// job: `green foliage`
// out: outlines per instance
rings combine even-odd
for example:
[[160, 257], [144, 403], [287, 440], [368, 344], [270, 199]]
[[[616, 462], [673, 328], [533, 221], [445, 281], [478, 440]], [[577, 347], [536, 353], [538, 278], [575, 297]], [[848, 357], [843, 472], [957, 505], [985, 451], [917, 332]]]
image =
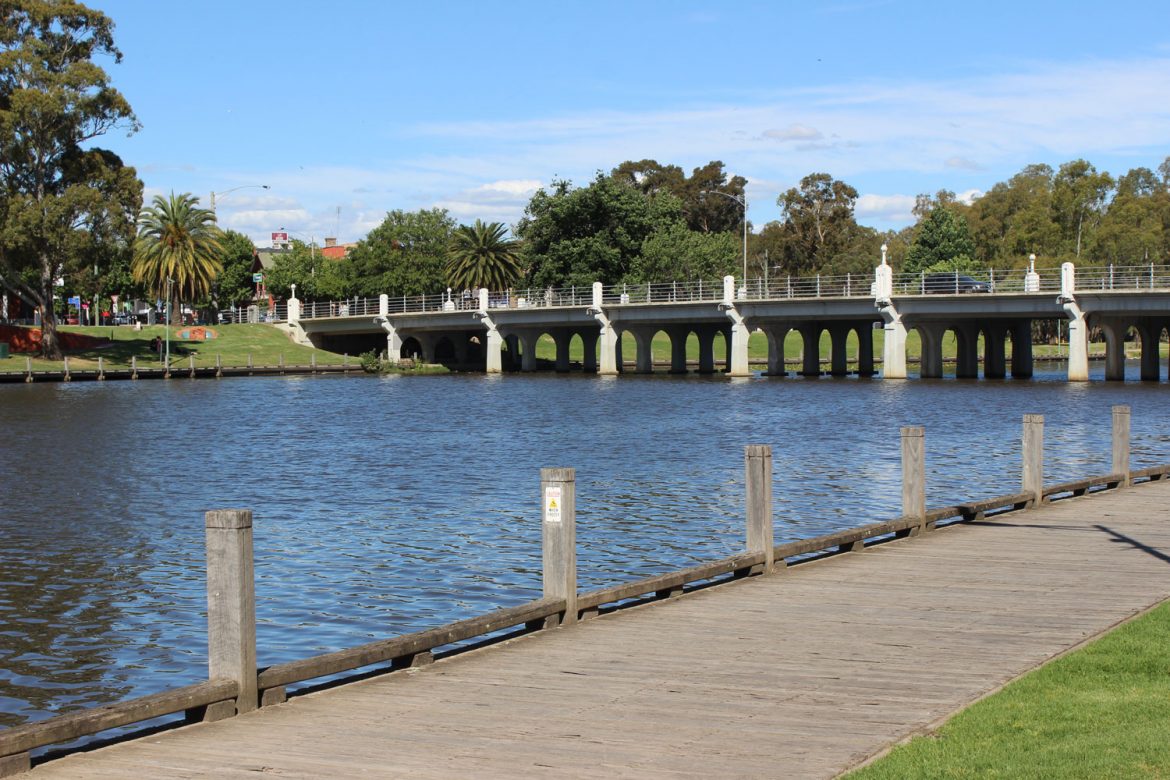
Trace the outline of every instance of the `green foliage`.
[[777, 202], [781, 209], [782, 220], [779, 235], [782, 254], [781, 262], [785, 272], [795, 275], [809, 274], [831, 263], [856, 240], [857, 225], [854, 218], [854, 205], [858, 196], [857, 189], [824, 173], [814, 173], [802, 178], [799, 187], [792, 188], [780, 195]]
[[222, 234], [216, 224], [215, 213], [198, 206], [198, 198], [188, 193], [177, 195], [171, 193], [168, 199], [156, 194], [151, 206], [143, 210], [139, 218], [139, 233], [134, 245], [134, 256], [131, 266], [134, 279], [143, 284], [153, 293], [162, 298], [170, 290], [175, 299], [193, 302], [209, 296], [213, 284], [222, 268], [221, 257], [223, 251], [220, 241]]
[[376, 349], [372, 349], [363, 353], [358, 356], [362, 369], [367, 373], [379, 373], [382, 367], [382, 361], [379, 353]]
[[727, 275], [739, 275], [742, 248], [741, 237], [732, 233], [705, 233], [691, 230], [681, 222], [676, 222], [654, 233], [644, 241], [641, 253], [631, 267], [628, 281], [639, 282], [718, 280]]
[[243, 234], [232, 230], [223, 232], [220, 242], [219, 259], [222, 269], [215, 281], [215, 302], [218, 308], [229, 308], [233, 306], [245, 304], [251, 301], [255, 288], [252, 281], [252, 269], [255, 258], [255, 248], [250, 238]]
[[554, 181], [551, 192], [542, 188], [534, 195], [515, 231], [523, 241], [523, 258], [529, 282], [536, 287], [572, 285], [587, 286], [597, 281], [609, 284], [621, 281], [643, 281], [633, 273], [640, 260], [644, 242], [651, 236], [682, 219], [681, 201], [664, 191], [645, 194], [635, 187], [599, 172], [589, 187], [573, 189], [569, 181]]
[[937, 267], [941, 270], [957, 270], [949, 265], [959, 261], [971, 264], [975, 249], [974, 244], [970, 236], [966, 219], [949, 208], [940, 206], [935, 208], [920, 222], [913, 242], [906, 255], [902, 270], [907, 273], [918, 273], [928, 268]]
[[477, 219], [472, 226], [461, 225], [453, 234], [449, 250], [446, 270], [448, 286], [458, 290], [487, 288], [491, 290], [504, 290], [510, 288], [523, 275], [515, 242], [504, 238], [507, 228], [501, 223], [486, 224]]
[[107, 74], [92, 61], [95, 56], [121, 57], [113, 41], [113, 24], [105, 15], [76, 3], [39, 0], [8, 0], [0, 4], [0, 285], [28, 304], [44, 311], [43, 355], [56, 358], [60, 355], [53, 304], [54, 282], [58, 277], [80, 278], [81, 270], [108, 262], [133, 239], [135, 217], [141, 204], [142, 188], [135, 171], [110, 152], [92, 147], [91, 142], [120, 124], [134, 130], [138, 126], [126, 98], [109, 85]]
[[1082, 241], [1085, 231], [1097, 225], [1103, 212], [1107, 196], [1113, 187], [1113, 178], [1107, 173], [1098, 173], [1092, 165], [1082, 158], [1063, 164], [1054, 178], [1052, 199], [1055, 222], [1059, 225], [1064, 244], [1063, 249], [1066, 254], [1073, 254], [1077, 259], [1081, 257]]
[[[672, 194], [681, 201], [684, 218], [689, 229], [706, 233], [734, 232], [742, 229], [743, 208], [734, 200], [745, 196], [746, 179], [735, 175], [729, 180], [722, 161], [711, 161], [705, 166], [693, 169], [691, 176], [687, 178], [681, 168], [673, 165], [662, 165], [655, 160], [646, 159], [637, 162], [627, 161], [612, 170], [611, 177], [648, 195], [663, 193]], [[712, 193], [721, 193], [727, 197]]]
[[322, 255], [320, 249], [295, 239], [291, 243], [290, 251], [276, 255], [273, 267], [266, 272], [266, 287], [271, 293], [284, 298], [291, 297], [291, 288], [293, 284], [297, 285], [297, 297], [302, 300], [311, 301], [340, 300], [353, 295], [354, 283], [349, 274], [348, 261], [328, 258]]
[[392, 296], [434, 294], [446, 288], [445, 267], [448, 247], [456, 224], [444, 208], [409, 212], [397, 210], [389, 212], [384, 221], [352, 249], [347, 260], [347, 271], [350, 281], [350, 294], [373, 297], [384, 293]]

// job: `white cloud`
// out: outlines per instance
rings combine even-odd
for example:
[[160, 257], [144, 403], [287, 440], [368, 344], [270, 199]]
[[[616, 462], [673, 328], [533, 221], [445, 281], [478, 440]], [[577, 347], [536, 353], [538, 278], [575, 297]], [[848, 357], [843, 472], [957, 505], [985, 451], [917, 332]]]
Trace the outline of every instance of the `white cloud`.
[[783, 129], [768, 129], [763, 132], [763, 137], [775, 140], [784, 141], [791, 141], [795, 140], [804, 141], [816, 141], [824, 138], [824, 134], [815, 128], [800, 124], [791, 124]]
[[944, 161], [944, 165], [949, 168], [953, 168], [974, 171], [980, 171], [984, 168], [976, 162], [964, 157], [955, 155], [948, 158]]
[[855, 214], [861, 222], [871, 221], [887, 223], [905, 223], [914, 221], [912, 212], [917, 197], [909, 195], [893, 195], [863, 194], [858, 197], [855, 206]]

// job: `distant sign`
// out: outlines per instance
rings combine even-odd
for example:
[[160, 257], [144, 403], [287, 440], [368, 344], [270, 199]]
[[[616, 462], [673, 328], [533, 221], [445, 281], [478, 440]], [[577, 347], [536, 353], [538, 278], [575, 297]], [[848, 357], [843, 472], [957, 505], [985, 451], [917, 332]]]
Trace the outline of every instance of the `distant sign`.
[[271, 239], [273, 244], [289, 244], [289, 237], [287, 232], [271, 232]]
[[252, 281], [255, 283], [259, 283], [263, 282], [263, 273], [254, 273], [252, 276]]
[[67, 303], [74, 306], [80, 307], [81, 303], [80, 296], [74, 296], [68, 298]]

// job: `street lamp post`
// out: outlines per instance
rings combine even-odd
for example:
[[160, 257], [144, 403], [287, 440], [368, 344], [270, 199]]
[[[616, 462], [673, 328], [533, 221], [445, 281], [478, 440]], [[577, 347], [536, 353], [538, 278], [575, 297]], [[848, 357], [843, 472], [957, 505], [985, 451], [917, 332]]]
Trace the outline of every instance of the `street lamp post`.
[[221, 197], [238, 190], [248, 188], [253, 188], [270, 189], [269, 185], [263, 184], [249, 184], [242, 185], [218, 192], [210, 191], [210, 209], [214, 215], [216, 211], [216, 201], [217, 195]]
[[169, 372], [169, 332], [171, 320], [171, 287], [173, 280], [168, 277], [167, 282], [166, 318], [165, 323], [165, 352], [164, 375]]
[[746, 189], [742, 196], [738, 196], [715, 190], [713, 191], [704, 190], [699, 193], [703, 196], [711, 194], [722, 196], [735, 202], [741, 206], [743, 210], [743, 286], [746, 291], [747, 284], [747, 249], [748, 245], [747, 238], [747, 212], [748, 206], [746, 196]]

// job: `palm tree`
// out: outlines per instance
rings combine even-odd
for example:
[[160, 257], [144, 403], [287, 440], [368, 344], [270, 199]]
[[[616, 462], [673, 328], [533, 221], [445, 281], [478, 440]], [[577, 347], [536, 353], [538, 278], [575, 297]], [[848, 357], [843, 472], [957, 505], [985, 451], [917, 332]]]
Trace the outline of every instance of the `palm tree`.
[[459, 289], [471, 289], [486, 288], [493, 290], [505, 290], [522, 276], [516, 241], [503, 238], [507, 228], [500, 222], [486, 224], [478, 219], [473, 226], [462, 225], [453, 232], [448, 252], [447, 275], [450, 286]]
[[170, 291], [176, 306], [180, 300], [194, 301], [209, 294], [214, 281], [222, 269], [220, 240], [222, 236], [214, 212], [198, 207], [198, 198], [188, 193], [176, 196], [172, 191], [168, 199], [156, 194], [151, 205], [140, 213], [131, 270], [134, 281], [145, 284], [158, 298], [165, 298]]

